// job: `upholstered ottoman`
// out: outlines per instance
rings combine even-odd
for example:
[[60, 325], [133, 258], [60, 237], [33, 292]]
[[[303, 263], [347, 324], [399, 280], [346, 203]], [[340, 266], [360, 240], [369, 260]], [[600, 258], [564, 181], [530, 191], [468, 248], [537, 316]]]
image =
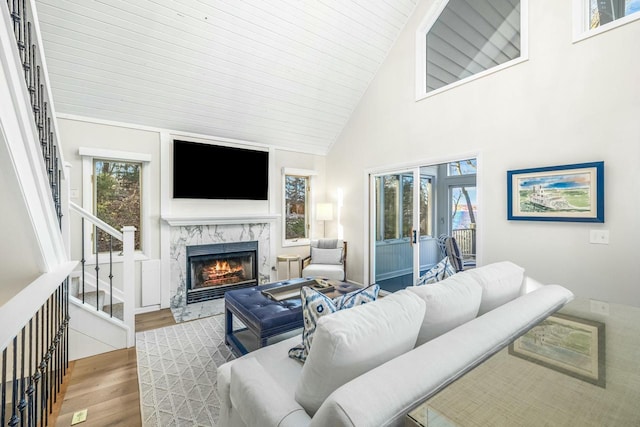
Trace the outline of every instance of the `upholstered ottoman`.
[[[262, 290], [268, 289], [288, 284], [305, 281], [305, 279], [294, 279], [255, 287], [227, 291], [224, 295], [225, 303], [225, 341], [232, 349], [237, 356], [248, 353], [247, 343], [255, 342], [256, 349], [265, 346], [269, 338], [303, 327], [301, 303], [299, 298], [289, 299], [281, 301], [275, 301], [262, 294]], [[233, 316], [246, 327], [234, 331]]]
[[[282, 281], [255, 287], [233, 290], [225, 292], [225, 341], [232, 349], [236, 355], [243, 355], [254, 349], [266, 346], [269, 338], [302, 328], [303, 322], [301, 302], [299, 298], [293, 298], [280, 301], [275, 301], [264, 295], [262, 291], [282, 286], [308, 282], [310, 277]], [[331, 281], [334, 290], [326, 294], [332, 298], [351, 292], [361, 287], [345, 282]], [[245, 326], [234, 331], [234, 317]]]

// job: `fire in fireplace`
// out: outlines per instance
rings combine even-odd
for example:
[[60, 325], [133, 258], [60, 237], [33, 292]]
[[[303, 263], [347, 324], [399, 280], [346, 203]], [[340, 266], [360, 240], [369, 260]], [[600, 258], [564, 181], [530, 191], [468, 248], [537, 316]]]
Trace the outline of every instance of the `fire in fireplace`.
[[222, 243], [192, 246], [187, 246], [187, 303], [199, 302], [222, 297], [227, 290], [254, 286], [258, 284], [257, 265], [257, 241], [243, 242]]

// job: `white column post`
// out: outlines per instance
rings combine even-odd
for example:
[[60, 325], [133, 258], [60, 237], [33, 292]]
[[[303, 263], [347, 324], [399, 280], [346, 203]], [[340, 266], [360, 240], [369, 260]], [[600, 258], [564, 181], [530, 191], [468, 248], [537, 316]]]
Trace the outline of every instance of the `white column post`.
[[135, 346], [135, 278], [134, 245], [134, 239], [136, 227], [132, 226], [125, 226], [122, 228], [123, 238], [123, 265], [122, 269], [123, 277], [123, 286], [124, 298], [123, 319], [128, 328], [127, 346], [131, 347]]

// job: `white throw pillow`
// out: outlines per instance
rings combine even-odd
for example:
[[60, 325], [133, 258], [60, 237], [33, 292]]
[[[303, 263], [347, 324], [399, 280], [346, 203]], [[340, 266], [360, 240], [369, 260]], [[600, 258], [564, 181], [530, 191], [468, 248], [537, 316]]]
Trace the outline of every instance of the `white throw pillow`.
[[477, 316], [482, 296], [482, 288], [472, 279], [461, 274], [457, 274], [434, 284], [420, 286], [408, 287], [407, 290], [415, 294], [425, 301], [426, 305], [425, 315], [417, 338], [416, 347], [444, 333], [473, 319]]
[[309, 353], [318, 321], [322, 317], [343, 309], [352, 308], [356, 306], [375, 301], [377, 299], [380, 288], [376, 283], [372, 285], [332, 299], [320, 292], [306, 286], [301, 287], [300, 294], [303, 317], [303, 322], [302, 343], [294, 347], [289, 350], [289, 356], [304, 363]]
[[319, 318], [312, 346], [302, 370], [295, 394], [296, 401], [302, 405], [310, 416], [314, 414], [327, 397], [336, 389], [356, 377], [410, 350], [414, 347], [425, 309], [425, 303], [415, 295], [406, 291], [399, 291], [381, 299], [346, 310], [338, 311], [329, 316]]
[[456, 276], [465, 275], [473, 278], [483, 289], [482, 298], [478, 315], [481, 315], [518, 297], [523, 287], [524, 279], [524, 269], [521, 267], [509, 261], [503, 261], [490, 264], [477, 268], [464, 271], [456, 274]]
[[343, 250], [342, 248], [328, 249], [317, 248], [311, 247], [311, 264], [342, 264], [342, 254]]

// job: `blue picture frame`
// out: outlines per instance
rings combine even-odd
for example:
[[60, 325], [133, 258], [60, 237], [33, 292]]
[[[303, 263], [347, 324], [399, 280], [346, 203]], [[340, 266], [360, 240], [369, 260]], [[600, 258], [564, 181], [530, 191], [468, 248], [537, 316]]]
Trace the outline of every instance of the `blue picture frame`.
[[507, 220], [544, 221], [587, 222], [604, 223], [604, 161], [514, 170], [507, 171]]

